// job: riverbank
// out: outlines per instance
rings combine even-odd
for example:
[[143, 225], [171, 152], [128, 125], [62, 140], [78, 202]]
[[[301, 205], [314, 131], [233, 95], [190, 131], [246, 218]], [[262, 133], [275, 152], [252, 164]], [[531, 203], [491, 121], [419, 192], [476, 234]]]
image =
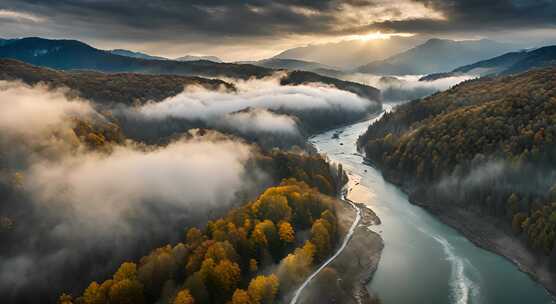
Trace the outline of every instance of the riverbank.
[[[317, 275], [311, 283], [307, 286], [297, 303], [323, 303], [372, 304], [377, 303], [376, 298], [367, 291], [366, 284], [371, 280], [380, 260], [382, 250], [384, 246], [382, 238], [376, 233], [370, 230], [369, 226], [380, 224], [380, 220], [373, 211], [363, 204], [353, 202], [361, 211], [361, 218], [348, 244], [339, 256]], [[340, 235], [345, 236], [356, 217], [356, 211], [347, 201], [342, 204], [338, 204], [337, 211]]]
[[493, 252], [507, 259], [517, 266], [519, 270], [527, 274], [533, 279], [543, 286], [551, 295], [556, 301], [556, 275], [549, 270], [549, 257], [534, 254], [527, 248], [523, 241], [512, 236], [508, 230], [507, 224], [503, 223], [499, 219], [489, 216], [482, 216], [459, 207], [444, 208], [437, 205], [428, 205], [410, 198], [410, 202], [423, 208], [435, 216], [445, 224], [457, 230], [473, 243], [477, 246], [489, 251]]
[[437, 202], [429, 202], [424, 199], [412, 194], [411, 187], [401, 181], [401, 178], [392, 174], [386, 174], [375, 164], [365, 157], [365, 164], [376, 168], [383, 173], [382, 175], [385, 180], [395, 185], [408, 196], [408, 201], [412, 204], [419, 206], [434, 216], [443, 223], [455, 229], [462, 234], [475, 245], [481, 248], [494, 253], [508, 260], [512, 263], [517, 266], [520, 271], [527, 274], [535, 281], [542, 285], [550, 296], [556, 301], [556, 274], [550, 271], [549, 266], [549, 257], [541, 254], [533, 253], [522, 240], [514, 236], [508, 224], [497, 218], [490, 216], [480, 214], [461, 207]]

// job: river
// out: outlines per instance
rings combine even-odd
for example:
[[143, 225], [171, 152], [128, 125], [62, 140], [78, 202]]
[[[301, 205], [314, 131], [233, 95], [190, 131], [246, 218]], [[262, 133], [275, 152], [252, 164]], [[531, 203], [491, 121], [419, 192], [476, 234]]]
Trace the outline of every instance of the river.
[[[341, 163], [349, 174], [351, 186], [350, 199], [367, 204], [381, 219], [382, 223], [372, 229], [383, 237], [385, 245], [379, 265], [368, 288], [378, 294], [383, 304], [421, 303], [425, 304], [468, 303], [499, 303], [503, 304], [544, 303], [555, 303], [543, 287], [534, 281], [506, 259], [476, 246], [457, 231], [442, 223], [423, 209], [409, 203], [407, 196], [395, 186], [385, 181], [379, 171], [370, 166], [363, 164], [363, 157], [356, 151], [356, 140], [376, 118], [329, 131], [312, 137], [311, 141], [320, 152], [326, 154], [330, 160]], [[385, 103], [385, 109], [390, 110], [393, 106]], [[333, 138], [334, 133], [339, 133], [339, 138]]]

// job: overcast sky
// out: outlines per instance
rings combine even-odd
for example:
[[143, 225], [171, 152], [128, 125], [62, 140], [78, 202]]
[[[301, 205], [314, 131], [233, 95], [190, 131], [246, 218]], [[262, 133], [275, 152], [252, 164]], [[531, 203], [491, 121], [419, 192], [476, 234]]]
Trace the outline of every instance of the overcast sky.
[[9, 38], [27, 36], [79, 39], [100, 48], [126, 48], [171, 57], [193, 54], [215, 55], [227, 60], [243, 60], [268, 57], [288, 48], [309, 44], [375, 37], [377, 32], [390, 34], [401, 33], [461, 39], [488, 38], [505, 41], [537, 43], [556, 40], [556, 0], [349, 0], [345, 1], [331, 0], [155, 0], [0, 0], [0, 37]]

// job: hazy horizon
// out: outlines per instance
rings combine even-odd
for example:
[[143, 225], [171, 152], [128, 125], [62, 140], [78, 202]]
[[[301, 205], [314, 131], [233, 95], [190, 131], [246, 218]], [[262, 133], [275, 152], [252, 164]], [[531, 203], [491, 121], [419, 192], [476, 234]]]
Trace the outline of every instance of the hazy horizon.
[[[499, 0], [480, 3], [469, 1], [442, 0], [426, 1], [422, 0], [378, 1], [262, 1], [248, 0], [231, 2], [225, 1], [169, 1], [162, 3], [147, 1], [120, 1], [116, 3], [108, 1], [60, 1], [5, 0], [0, 3], [0, 22], [5, 38], [34, 36], [80, 40], [102, 49], [122, 48], [170, 58], [176, 58], [187, 54], [216, 56], [228, 62], [269, 58], [287, 49], [317, 44], [334, 43], [348, 40], [371, 41], [381, 38], [398, 35], [420, 37], [424, 39], [433, 37], [458, 40], [469, 39], [490, 39], [502, 42], [519, 41], [524, 46], [536, 46], [556, 40], [556, 3], [548, 0], [526, 1]], [[138, 9], [145, 6], [149, 9]]]

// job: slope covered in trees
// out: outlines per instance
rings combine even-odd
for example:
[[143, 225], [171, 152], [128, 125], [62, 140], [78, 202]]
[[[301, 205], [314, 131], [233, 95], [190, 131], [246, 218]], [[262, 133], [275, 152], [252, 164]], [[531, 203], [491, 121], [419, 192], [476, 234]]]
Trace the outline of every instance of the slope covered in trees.
[[512, 76], [468, 81], [446, 91], [421, 100], [412, 101], [387, 114], [359, 138], [358, 146], [365, 151], [367, 158], [381, 168], [388, 179], [405, 187], [413, 201], [430, 206], [448, 207], [453, 204], [481, 214], [487, 214], [504, 220], [507, 226], [512, 226], [515, 235], [523, 238], [535, 252], [553, 256], [555, 252], [556, 220], [555, 203], [556, 180], [554, 175], [556, 168], [556, 68], [546, 68]]
[[[334, 199], [321, 194], [318, 190], [294, 179], [286, 179], [278, 186], [269, 188], [255, 200], [237, 209], [230, 211], [225, 217], [209, 222], [204, 229], [190, 228], [184, 233], [183, 242], [164, 246], [154, 250], [138, 262], [124, 262], [111, 278], [99, 283], [93, 282], [74, 300], [68, 295], [61, 296], [60, 303], [176, 303], [272, 303], [285, 294], [309, 273], [312, 267], [330, 254], [337, 238], [336, 219], [334, 213]], [[281, 272], [271, 273], [264, 270], [281, 263]], [[309, 237], [304, 237], [305, 232], [309, 232]]]
[[[112, 104], [102, 104], [73, 97], [81, 93], [46, 85], [29, 86], [20, 82], [0, 81], [0, 241], [3, 249], [0, 255], [0, 276], [10, 279], [0, 281], [0, 297], [7, 303], [54, 302], [63, 290], [87, 299], [86, 303], [96, 303], [106, 295], [112, 303], [153, 303], [158, 299], [170, 299], [176, 303], [203, 302], [198, 286], [205, 285], [210, 303], [246, 300], [267, 303], [294, 287], [303, 274], [327, 256], [336, 244], [335, 196], [347, 179], [340, 166], [332, 166], [324, 157], [298, 148], [287, 151], [263, 148], [243, 138], [207, 129], [184, 129], [173, 136], [155, 143], [141, 142], [127, 136], [119, 121], [110, 114]], [[181, 237], [185, 226], [204, 227], [200, 233], [201, 242], [197, 246]], [[75, 74], [39, 69], [46, 82], [52, 79], [74, 79]], [[117, 82], [122, 75], [108, 75], [93, 73], [104, 80]], [[99, 285], [94, 284], [83, 293], [91, 280], [102, 280]], [[136, 75], [140, 82], [155, 76]], [[68, 303], [71, 299], [65, 295], [59, 301]], [[117, 266], [128, 260], [136, 263], [123, 264], [119, 271]], [[140, 257], [161, 246], [144, 259]]]
[[[89, 70], [110, 73], [136, 73], [162, 75], [173, 75], [211, 77], [224, 77], [244, 79], [265, 77], [273, 75], [277, 70], [246, 64], [220, 63], [205, 60], [191, 61], [159, 60], [151, 60], [117, 55], [110, 52], [98, 49], [76, 40], [53, 40], [33, 37], [29, 38], [16, 39], [11, 43], [0, 46], [0, 58], [19, 60], [34, 65], [63, 70]], [[357, 83], [342, 81], [310, 72], [305, 72], [303, 77], [292, 78], [288, 83], [303, 84], [317, 80], [323, 83], [358, 94], [362, 92], [371, 92], [363, 97], [379, 101], [379, 91], [374, 88]], [[358, 88], [353, 91], [352, 88]]]
[[[0, 80], [19, 80], [29, 85], [46, 84], [49, 88], [66, 90], [65, 94], [70, 98], [79, 97], [93, 102], [96, 109], [102, 112], [109, 111], [118, 122], [126, 136], [138, 141], [159, 142], [165, 138], [177, 135], [192, 128], [212, 128], [242, 136], [266, 147], [288, 147], [294, 145], [303, 146], [305, 135], [361, 119], [371, 112], [378, 111], [381, 102], [367, 101], [367, 109], [353, 108], [348, 100], [344, 100], [334, 96], [327, 97], [326, 93], [315, 90], [307, 92], [308, 85], [299, 88], [300, 95], [285, 89], [279, 92], [280, 97], [277, 101], [267, 98], [258, 101], [263, 108], [266, 99], [270, 100], [266, 106], [276, 107], [263, 114], [276, 117], [280, 115], [290, 122], [291, 128], [299, 127], [301, 132], [278, 132], [269, 137], [268, 132], [247, 132], [236, 126], [228, 125], [241, 122], [242, 127], [248, 124], [243, 120], [264, 122], [264, 119], [257, 119], [261, 113], [253, 110], [249, 106], [256, 107], [258, 103], [246, 104], [243, 109], [236, 105], [238, 110], [218, 119], [210, 116], [212, 111], [221, 111], [227, 107], [222, 100], [220, 104], [212, 103], [212, 99], [200, 100], [204, 96], [198, 95], [186, 96], [178, 101], [189, 104], [181, 111], [172, 111], [165, 119], [136, 118], [137, 107], [150, 103], [166, 101], [184, 92], [188, 88], [203, 88], [206, 93], [214, 92], [216, 100], [226, 98], [241, 103], [238, 90], [234, 84], [216, 79], [209, 79], [197, 77], [169, 75], [155, 75], [131, 73], [110, 74], [88, 71], [61, 71], [33, 66], [19, 61], [8, 59], [0, 59]], [[306, 82], [322, 84], [324, 76], [298, 71], [281, 78], [281, 84], [294, 90], [298, 84]], [[378, 90], [373, 88], [329, 78], [348, 90], [362, 96], [378, 96]], [[269, 85], [273, 91], [279, 91], [280, 82], [276, 79], [276, 84]], [[337, 91], [343, 94], [349, 94], [357, 100], [363, 100], [347, 92]], [[289, 101], [291, 105], [287, 107], [272, 104], [286, 104]], [[329, 104], [330, 100], [337, 103], [334, 108]], [[244, 94], [247, 99], [254, 95]], [[268, 94], [279, 94], [272, 92]]]
[[[253, 190], [236, 192], [233, 185], [226, 186], [229, 193], [218, 194], [218, 201], [229, 195], [235, 196], [233, 206], [254, 196], [248, 193], [269, 185], [281, 185], [267, 190], [257, 199], [245, 206], [231, 212], [224, 218], [208, 224], [199, 237], [204, 240], [198, 246], [191, 242], [191, 232], [185, 245], [165, 246], [155, 251], [136, 265], [127, 263], [110, 280], [98, 285], [93, 284], [84, 292], [85, 303], [98, 303], [105, 291], [111, 303], [152, 303], [156, 297], [169, 296], [177, 303], [188, 303], [190, 296], [203, 304], [197, 287], [189, 287], [191, 292], [170, 289], [185, 283], [186, 264], [197, 272], [205, 265], [206, 272], [193, 277], [190, 284], [205, 284], [212, 295], [225, 283], [243, 288], [238, 294], [247, 293], [250, 299], [266, 302], [278, 293], [278, 279], [267, 275], [266, 266], [277, 264], [295, 248], [307, 243], [304, 252], [289, 258], [296, 275], [301, 275], [328, 254], [335, 244], [334, 198], [346, 178], [341, 167], [332, 167], [322, 156], [301, 152], [263, 151], [252, 145], [252, 157], [244, 164], [247, 175], [256, 175], [255, 179], [244, 176], [245, 188]], [[2, 258], [8, 260], [32, 253], [43, 258], [48, 267], [35, 269], [29, 273], [30, 281], [22, 281], [15, 290], [5, 281], [0, 287], [0, 294], [7, 302], [32, 303], [39, 299], [50, 302], [62, 290], [75, 292], [87, 287], [83, 281], [106, 276], [105, 270], [123, 259], [131, 259], [184, 233], [173, 229], [179, 224], [200, 225], [208, 218], [214, 218], [226, 211], [225, 202], [217, 202], [216, 206], [199, 207], [200, 211], [163, 205], [164, 198], [147, 198], [155, 203], [152, 208], [148, 202], [132, 211], [131, 218], [121, 217], [115, 227], [97, 218], [93, 225], [106, 225], [101, 229], [115, 229], [108, 237], [101, 232], [88, 234], [86, 227], [68, 240], [65, 229], [57, 232], [56, 227], [71, 226], [74, 219], [77, 223], [84, 218], [74, 211], [75, 206], [64, 205], [64, 193], [74, 191], [70, 188], [56, 193], [50, 206], [42, 205], [29, 187], [35, 172], [26, 168], [54, 152], [57, 158], [81, 157], [81, 162], [88, 162], [92, 159], [109, 159], [123, 149], [139, 149], [144, 153], [166, 149], [162, 146], [140, 144], [125, 138], [118, 125], [105, 119], [91, 120], [80, 118], [68, 118], [67, 126], [70, 130], [57, 130], [45, 133], [46, 142], [8, 142], [0, 132], [0, 192], [2, 196], [0, 207], [0, 241], [3, 245]], [[63, 174], [87, 180], [86, 187], [94, 187], [102, 182], [94, 171], [77, 173], [78, 168], [73, 167]], [[240, 143], [242, 139], [221, 135], [209, 130], [197, 130], [196, 135], [184, 134], [185, 137], [200, 136], [214, 144], [227, 139]], [[86, 197], [80, 204], [93, 214], [107, 206], [94, 205], [95, 197]], [[230, 298], [235, 289], [230, 287], [209, 300], [218, 303]], [[111, 184], [109, 193], [95, 195], [115, 195], [126, 201], [120, 186]], [[149, 185], [148, 193], [156, 193], [161, 186], [171, 193], [173, 186], [162, 183]], [[65, 252], [63, 260], [72, 262], [61, 266], [56, 256], [58, 252]], [[185, 189], [180, 191], [186, 200], [197, 195]], [[118, 213], [119, 206], [111, 206], [107, 211], [110, 217]], [[126, 168], [121, 167], [116, 171], [111, 171], [110, 175], [125, 175]], [[33, 283], [46, 273], [51, 282]], [[185, 170], [204, 170], [205, 165], [199, 164]], [[153, 171], [172, 173], [163, 167], [153, 167]], [[193, 181], [185, 179], [180, 181], [182, 188]], [[174, 154], [172, 162], [180, 159], [183, 155]], [[68, 304], [69, 298], [63, 296], [60, 301]], [[135, 184], [133, 177], [123, 185]], [[231, 168], [218, 168], [223, 174]], [[200, 177], [206, 180], [212, 178], [199, 173]], [[60, 182], [50, 179], [48, 183], [54, 185]], [[72, 219], [69, 223], [64, 217], [71, 214]], [[230, 253], [223, 262], [220, 256]], [[216, 156], [208, 152], [203, 158]], [[193, 251], [202, 256], [193, 258]], [[27, 292], [33, 284], [33, 293]], [[268, 293], [269, 286], [276, 290]], [[211, 253], [205, 257], [204, 249]], [[201, 214], [207, 208], [208, 215]], [[22, 159], [15, 161], [14, 155]], [[67, 146], [68, 152], [61, 148]]]
[[487, 76], [506, 75], [521, 73], [535, 68], [539, 68], [556, 65], [556, 46], [547, 46], [536, 49], [511, 52], [489, 59], [479, 61], [475, 63], [459, 67], [450, 72], [429, 74], [419, 79], [422, 81], [431, 81], [447, 77], [467, 75]]
[[222, 87], [230, 90], [234, 89], [233, 85], [217, 79], [209, 79], [197, 77], [166, 75], [153, 75], [128, 73], [116, 74], [108, 74], [90, 71], [74, 72], [67, 72], [35, 66], [11, 59], [0, 59], [0, 80], [20, 80], [27, 84], [32, 85], [39, 83], [46, 83], [53, 88], [68, 88], [74, 91], [80, 97], [103, 104], [113, 104], [117, 103], [130, 104], [134, 102], [143, 103], [149, 101], [160, 101], [166, 98], [180, 94], [187, 85], [198, 85], [210, 90], [216, 90]]

